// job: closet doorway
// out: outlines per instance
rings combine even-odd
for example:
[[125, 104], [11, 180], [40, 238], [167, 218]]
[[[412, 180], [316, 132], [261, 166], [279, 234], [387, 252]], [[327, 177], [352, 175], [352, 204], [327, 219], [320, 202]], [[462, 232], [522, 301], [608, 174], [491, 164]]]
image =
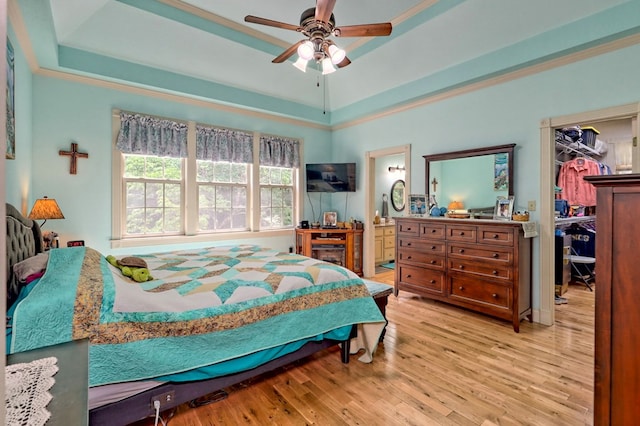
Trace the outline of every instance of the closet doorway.
[[[539, 322], [548, 325], [555, 324], [555, 233], [556, 229], [555, 208], [555, 194], [558, 153], [556, 141], [556, 130], [578, 125], [582, 127], [595, 127], [601, 134], [600, 141], [607, 143], [606, 152], [598, 156], [600, 161], [604, 163], [602, 157], [607, 158], [606, 164], [613, 165], [612, 172], [616, 172], [616, 143], [625, 143], [624, 138], [631, 139], [636, 146], [631, 147], [631, 168], [626, 164], [622, 167], [618, 168], [618, 172], [640, 172], [640, 161], [639, 150], [637, 145], [638, 123], [640, 116], [640, 104], [632, 104], [622, 106], [548, 119], [541, 122], [541, 195], [540, 226], [541, 230], [540, 251], [540, 279], [539, 308], [537, 314]], [[597, 205], [595, 211], [597, 215]]]

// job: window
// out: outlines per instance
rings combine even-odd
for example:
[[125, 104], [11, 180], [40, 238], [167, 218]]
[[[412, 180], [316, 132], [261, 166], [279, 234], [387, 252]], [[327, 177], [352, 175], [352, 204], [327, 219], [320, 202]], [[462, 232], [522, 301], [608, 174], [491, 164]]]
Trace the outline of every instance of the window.
[[[299, 219], [300, 185], [299, 161], [300, 141], [214, 127], [115, 111], [113, 118], [115, 144], [113, 152], [113, 247], [126, 247], [155, 244], [205, 241], [240, 237], [238, 233], [266, 230], [271, 232], [293, 228]], [[171, 238], [164, 240], [149, 240], [144, 237]]]
[[182, 232], [182, 190], [183, 184], [182, 159], [175, 158], [135, 155], [124, 155], [124, 171], [123, 182], [125, 190], [125, 211], [126, 235], [148, 235], [177, 234]]
[[292, 227], [294, 223], [294, 179], [295, 169], [291, 168], [285, 168], [264, 166], [260, 166], [260, 207], [261, 215], [260, 228], [281, 228]]
[[248, 211], [248, 165], [225, 162], [217, 162], [202, 160], [197, 160], [198, 208], [199, 231], [234, 230], [249, 230]]

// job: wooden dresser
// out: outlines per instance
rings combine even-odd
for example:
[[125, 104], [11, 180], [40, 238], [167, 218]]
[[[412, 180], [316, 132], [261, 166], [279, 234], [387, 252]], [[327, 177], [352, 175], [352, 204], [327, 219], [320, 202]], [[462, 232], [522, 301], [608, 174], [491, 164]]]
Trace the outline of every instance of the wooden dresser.
[[637, 216], [640, 206], [640, 174], [627, 175], [609, 175], [586, 177], [597, 188], [596, 249], [595, 356], [594, 425], [624, 425], [635, 424], [638, 420], [638, 404], [640, 392], [640, 363], [637, 358], [640, 351], [640, 310], [637, 305], [640, 298], [640, 286], [638, 282], [640, 270], [640, 258], [637, 247], [640, 236], [640, 221]]
[[395, 294], [403, 290], [511, 321], [516, 332], [523, 317], [531, 315], [531, 239], [524, 237], [521, 223], [508, 221], [435, 218], [396, 218], [396, 251]]

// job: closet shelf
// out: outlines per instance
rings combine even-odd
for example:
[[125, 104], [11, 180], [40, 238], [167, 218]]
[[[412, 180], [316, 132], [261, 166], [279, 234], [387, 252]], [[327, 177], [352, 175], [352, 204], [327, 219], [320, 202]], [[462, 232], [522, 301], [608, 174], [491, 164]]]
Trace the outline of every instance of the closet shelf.
[[601, 154], [595, 150], [581, 143], [577, 142], [572, 142], [571, 145], [575, 145], [575, 148], [566, 143], [556, 140], [556, 147], [576, 153], [593, 160], [598, 161], [590, 155], [598, 156], [598, 158]]
[[555, 218], [555, 224], [558, 225], [571, 224], [578, 223], [591, 222], [596, 220], [596, 216], [595, 215], [592, 215], [588, 216], [576, 216], [564, 218]]

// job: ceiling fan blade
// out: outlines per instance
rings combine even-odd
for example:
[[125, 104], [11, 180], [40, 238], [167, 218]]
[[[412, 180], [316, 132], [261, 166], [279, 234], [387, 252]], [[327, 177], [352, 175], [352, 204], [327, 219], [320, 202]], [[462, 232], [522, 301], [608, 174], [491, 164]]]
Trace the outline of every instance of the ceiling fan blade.
[[297, 50], [297, 49], [300, 45], [301, 44], [307, 40], [302, 40], [294, 44], [287, 49], [281, 54], [272, 60], [273, 63], [281, 63], [283, 62], [293, 55]]
[[342, 37], [360, 37], [383, 36], [387, 36], [391, 34], [392, 30], [392, 24], [388, 22], [386, 23], [378, 23], [358, 25], [343, 26], [335, 29], [334, 32], [335, 36]]
[[325, 22], [325, 23], [329, 22], [331, 16], [336, 2], [336, 0], [316, 0], [315, 20]]
[[347, 58], [349, 57], [345, 57], [341, 62], [336, 65], [339, 68], [343, 68], [351, 64], [351, 61]]
[[264, 25], [284, 29], [291, 30], [300, 32], [302, 29], [300, 26], [281, 22], [264, 18], [248, 15], [244, 18], [246, 22]]

